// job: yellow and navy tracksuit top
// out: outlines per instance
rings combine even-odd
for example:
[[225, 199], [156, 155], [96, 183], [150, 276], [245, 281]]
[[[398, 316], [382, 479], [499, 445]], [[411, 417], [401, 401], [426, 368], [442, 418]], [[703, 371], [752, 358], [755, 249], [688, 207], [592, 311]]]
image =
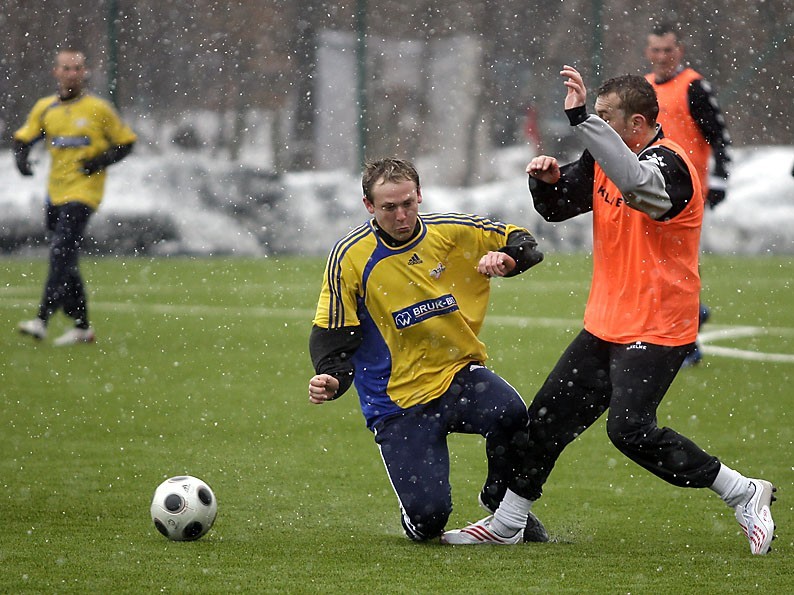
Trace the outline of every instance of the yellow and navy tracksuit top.
[[364, 339], [353, 355], [354, 380], [363, 413], [370, 428], [380, 419], [412, 406], [429, 402], [441, 396], [449, 387], [455, 374], [468, 363], [487, 360], [486, 348], [478, 338], [486, 313], [490, 292], [490, 280], [476, 270], [483, 254], [505, 248], [509, 234], [522, 228], [469, 214], [420, 214], [418, 236], [403, 245], [394, 248], [382, 240], [373, 220], [354, 229], [335, 245], [328, 258], [322, 288], [313, 324], [321, 329], [357, 328]]
[[29, 144], [44, 137], [51, 160], [51, 166], [48, 183], [48, 197], [53, 206], [75, 201], [83, 203], [96, 210], [103, 197], [106, 174], [104, 170], [88, 176], [81, 171], [83, 161], [97, 156], [113, 146], [130, 144], [136, 141], [136, 135], [120, 118], [109, 102], [90, 94], [82, 94], [75, 98], [63, 101], [56, 95], [48, 96], [37, 101], [23, 126], [14, 133], [14, 140]]

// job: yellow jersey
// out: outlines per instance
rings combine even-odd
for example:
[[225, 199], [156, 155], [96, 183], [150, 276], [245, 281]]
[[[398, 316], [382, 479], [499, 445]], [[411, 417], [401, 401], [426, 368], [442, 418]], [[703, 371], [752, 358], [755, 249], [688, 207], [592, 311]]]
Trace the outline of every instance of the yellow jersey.
[[14, 139], [26, 143], [31, 143], [41, 138], [45, 139], [51, 159], [51, 166], [48, 183], [48, 196], [51, 203], [57, 205], [77, 201], [96, 209], [102, 200], [106, 175], [104, 170], [88, 176], [81, 171], [83, 161], [97, 156], [113, 146], [129, 144], [136, 141], [136, 135], [120, 118], [114, 109], [107, 101], [90, 94], [83, 94], [75, 98], [63, 101], [56, 95], [48, 96], [37, 101], [23, 126], [14, 133]]
[[353, 356], [355, 383], [364, 415], [370, 428], [379, 419], [415, 405], [429, 402], [441, 396], [449, 387], [455, 374], [468, 363], [486, 361], [486, 347], [478, 338], [486, 314], [490, 293], [490, 279], [476, 271], [478, 263], [483, 254], [505, 247], [509, 234], [522, 228], [472, 215], [446, 213], [419, 215], [419, 235], [404, 245], [392, 247], [383, 242], [372, 221], [353, 230], [335, 245], [328, 258], [321, 292], [313, 324], [328, 329], [361, 326], [363, 341]]

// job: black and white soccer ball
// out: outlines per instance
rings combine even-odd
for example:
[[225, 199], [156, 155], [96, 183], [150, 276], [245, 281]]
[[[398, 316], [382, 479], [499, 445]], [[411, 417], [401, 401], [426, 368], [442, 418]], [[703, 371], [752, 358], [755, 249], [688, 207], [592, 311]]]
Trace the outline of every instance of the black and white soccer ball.
[[176, 541], [188, 541], [197, 540], [208, 532], [214, 523], [217, 513], [217, 501], [211, 487], [202, 480], [192, 476], [177, 476], [168, 479], [159, 485], [153, 495], [150, 510], [152, 519], [157, 530], [168, 539]]

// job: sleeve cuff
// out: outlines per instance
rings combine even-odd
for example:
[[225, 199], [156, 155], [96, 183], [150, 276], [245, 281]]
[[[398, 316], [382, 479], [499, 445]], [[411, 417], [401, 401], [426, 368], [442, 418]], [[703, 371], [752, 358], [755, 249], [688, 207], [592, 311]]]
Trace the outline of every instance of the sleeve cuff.
[[571, 126], [576, 126], [582, 123], [586, 120], [588, 116], [586, 106], [579, 106], [571, 109], [566, 109], [565, 112]]

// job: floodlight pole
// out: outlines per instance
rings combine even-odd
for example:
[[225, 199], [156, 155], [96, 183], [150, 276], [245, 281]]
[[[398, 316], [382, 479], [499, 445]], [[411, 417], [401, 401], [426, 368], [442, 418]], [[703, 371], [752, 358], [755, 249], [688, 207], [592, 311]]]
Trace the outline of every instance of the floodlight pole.
[[603, 0], [594, 0], [592, 5], [593, 9], [593, 16], [592, 57], [592, 71], [593, 80], [601, 80], [603, 48]]
[[116, 25], [118, 17], [118, 7], [117, 0], [108, 0], [107, 9], [107, 26], [108, 44], [107, 67], [107, 90], [108, 96], [113, 105], [118, 108], [117, 88], [118, 66], [117, 53], [118, 41]]
[[366, 0], [356, 0], [356, 27], [357, 41], [356, 45], [357, 69], [358, 141], [358, 163], [355, 169], [357, 171], [362, 167], [366, 159], [367, 137], [367, 109], [366, 84], [366, 11], [367, 5]]

